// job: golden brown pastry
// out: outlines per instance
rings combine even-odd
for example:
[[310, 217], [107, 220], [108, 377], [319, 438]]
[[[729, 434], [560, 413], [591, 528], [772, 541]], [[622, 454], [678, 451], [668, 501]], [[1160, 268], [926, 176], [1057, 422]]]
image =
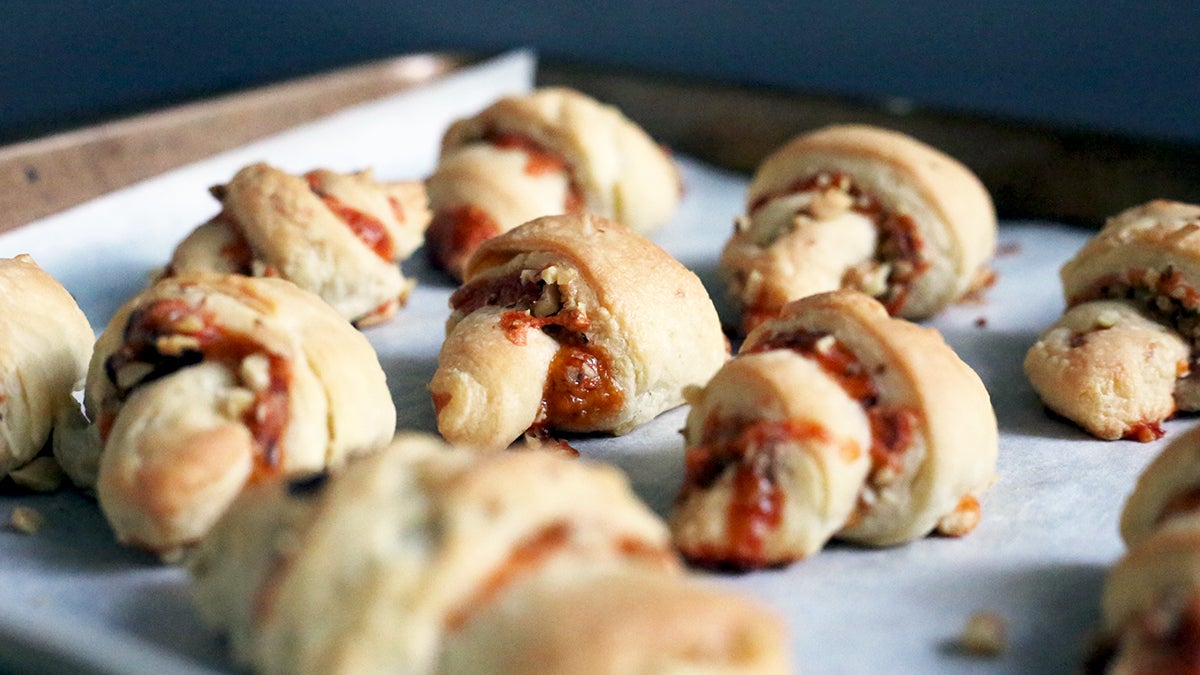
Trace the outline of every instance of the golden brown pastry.
[[614, 108], [567, 88], [543, 88], [526, 95], [502, 98], [473, 117], [456, 121], [446, 132], [437, 169], [427, 182], [432, 213], [427, 252], [434, 263], [461, 280], [466, 259], [479, 243], [536, 217], [586, 211], [616, 220], [643, 234], [663, 224], [672, 216], [681, 197], [681, 183], [672, 158], [639, 127]]
[[689, 393], [691, 407], [685, 428], [686, 476], [670, 520], [674, 542], [687, 559], [706, 566], [745, 569], [790, 563], [818, 551], [832, 537], [873, 546], [895, 545], [934, 532], [956, 536], [970, 532], [980, 519], [980, 495], [994, 480], [999, 432], [988, 394], [975, 372], [958, 358], [935, 330], [890, 317], [881, 303], [858, 291], [840, 290], [797, 300], [750, 333], [739, 353], [702, 389]]
[[698, 278], [650, 241], [618, 223], [589, 214], [542, 217], [483, 243], [467, 263], [463, 286], [450, 298], [452, 312], [431, 387], [439, 431], [449, 441], [493, 449], [504, 448], [526, 432], [536, 436], [552, 432], [607, 432], [623, 434], [682, 403], [682, 388], [705, 382], [727, 358], [728, 347], [712, 302]]
[[88, 320], [68, 291], [28, 255], [19, 255], [13, 258], [0, 258], [0, 478], [31, 463], [45, 449], [53, 431], [57, 434], [63, 423], [80, 414], [73, 392], [82, 386], [95, 337]]
[[[237, 275], [181, 274], [160, 281], [121, 306], [99, 338], [88, 373], [85, 403], [101, 446], [65, 465], [80, 467], [91, 465], [100, 504], [120, 541], [170, 556], [200, 539], [244, 485], [275, 475], [318, 470], [385, 442], [395, 431], [395, 411], [382, 369], [368, 340], [318, 297], [284, 280]], [[72, 475], [73, 480], [86, 483], [88, 475]]]
[[745, 216], [740, 217], [721, 255], [720, 268], [747, 330], [773, 315], [789, 301], [838, 288], [855, 288], [881, 300], [890, 314], [913, 319], [928, 317], [956, 300], [991, 283], [994, 274], [985, 266], [994, 253], [997, 227], [992, 201], [984, 186], [970, 170], [946, 154], [898, 132], [862, 125], [840, 125], [821, 128], [793, 139], [762, 161], [747, 191]]
[[398, 262], [410, 256], [421, 244], [430, 217], [422, 183], [378, 183], [370, 171], [347, 174], [318, 169], [297, 177], [261, 163], [242, 168], [228, 184], [213, 188], [213, 194], [222, 203], [222, 211], [183, 240], [177, 248], [167, 269], [168, 274], [196, 271], [282, 277], [320, 296], [355, 325], [364, 326], [389, 320], [406, 301], [414, 282], [403, 277]]
[[241, 497], [189, 560], [197, 602], [206, 620], [227, 635], [236, 661], [261, 673], [322, 672], [485, 673], [650, 673], [669, 672], [786, 673], [788, 665], [782, 625], [769, 611], [735, 595], [683, 578], [662, 522], [633, 496], [624, 477], [613, 468], [536, 451], [482, 455], [471, 450], [449, 448], [429, 437], [402, 434], [386, 449], [351, 463], [340, 472], [256, 485]]
[[1048, 329], [1026, 355], [1025, 372], [1047, 406], [1097, 437], [1108, 440], [1126, 438], [1147, 441], [1162, 437], [1161, 422], [1179, 410], [1200, 410], [1200, 390], [1193, 369], [1195, 347], [1200, 327], [1200, 206], [1158, 200], [1119, 213], [1060, 270], [1068, 310], [1062, 319]]

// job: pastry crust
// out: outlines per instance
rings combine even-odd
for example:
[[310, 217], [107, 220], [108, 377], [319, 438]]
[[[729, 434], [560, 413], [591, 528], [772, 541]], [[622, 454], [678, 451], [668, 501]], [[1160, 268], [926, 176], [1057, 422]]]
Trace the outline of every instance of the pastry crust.
[[174, 253], [166, 274], [196, 271], [282, 277], [320, 296], [347, 319], [361, 326], [382, 322], [391, 318], [408, 297], [414, 282], [404, 278], [397, 263], [411, 255], [422, 243], [430, 216], [422, 183], [379, 183], [370, 170], [347, 174], [318, 169], [298, 177], [261, 163], [242, 168], [228, 184], [212, 189], [222, 205], [222, 211], [183, 240]]
[[1200, 520], [1194, 518], [1175, 519], [1166, 523], [1133, 546], [1110, 571], [1105, 581], [1102, 606], [1104, 637], [1112, 647], [1104, 665], [1104, 672], [1120, 673], [1189, 672], [1198, 658], [1197, 639], [1200, 635]]
[[445, 132], [438, 168], [427, 182], [434, 219], [429, 235], [429, 252], [434, 263], [461, 279], [463, 263], [479, 243], [536, 217], [585, 211], [616, 220], [643, 234], [660, 226], [673, 215], [681, 196], [680, 177], [672, 158], [641, 129], [618, 110], [571, 89], [554, 87], [538, 89], [528, 95], [502, 98], [473, 117], [458, 120]]
[[79, 416], [79, 405], [72, 393], [82, 385], [95, 337], [88, 320], [67, 290], [28, 255], [19, 255], [13, 258], [0, 258], [0, 478], [27, 464], [45, 449], [53, 431], [57, 432], [64, 420]]
[[1048, 408], [1075, 422], [1095, 437], [1107, 440], [1123, 438], [1150, 440], [1162, 436], [1160, 422], [1175, 413], [1176, 407], [1174, 395], [1177, 379], [1189, 369], [1190, 347], [1177, 333], [1154, 320], [1132, 303], [1114, 300], [1085, 302], [1070, 309], [1040, 336], [1026, 354], [1024, 368], [1027, 377]]
[[487, 448], [505, 448], [532, 425], [543, 431], [626, 433], [682, 402], [682, 388], [706, 382], [728, 356], [728, 345], [711, 301], [699, 279], [656, 245], [624, 226], [591, 214], [542, 217], [483, 243], [466, 266], [464, 284], [451, 299], [452, 310], [437, 370], [430, 384], [441, 433], [453, 443], [467, 442]]
[[993, 276], [986, 264], [994, 253], [997, 227], [992, 199], [978, 178], [957, 160], [902, 133], [864, 125], [834, 125], [798, 136], [763, 160], [747, 192], [746, 210], [721, 256], [721, 271], [739, 308], [747, 331], [791, 300], [844, 287], [861, 290], [882, 300], [891, 314], [913, 319], [928, 317], [963, 296], [990, 283]]
[[1200, 329], [1200, 206], [1157, 200], [1127, 210], [1115, 216], [1059, 271], [1069, 312], [1043, 335], [1026, 357], [1026, 372], [1047, 405], [1102, 439], [1131, 438], [1147, 442], [1163, 435], [1159, 424], [1177, 410], [1200, 410], [1200, 383], [1192, 366]]
[[[979, 496], [994, 481], [998, 439], [997, 424], [986, 389], [978, 377], [932, 329], [889, 317], [881, 303], [857, 291], [842, 290], [811, 296], [787, 305], [779, 315], [750, 332], [740, 352], [695, 399], [686, 431], [688, 474], [671, 521], [676, 543], [688, 558], [713, 566], [758, 567], [789, 562], [819, 549], [830, 536], [873, 546], [895, 545], [936, 531], [957, 536], [971, 531], [979, 519]], [[764, 425], [774, 425], [772, 433], [760, 433]], [[857, 455], [868, 456], [868, 467]], [[738, 536], [750, 530], [756, 537]]]
[[88, 373], [85, 404], [99, 443], [96, 487], [101, 507], [121, 541], [170, 556], [200, 539], [243, 486], [273, 475], [318, 470], [387, 441], [395, 430], [395, 411], [382, 369], [368, 340], [316, 296], [284, 280], [235, 275], [183, 274], [162, 280], [121, 306], [98, 340]]
[[[724, 666], [731, 672], [787, 672], [780, 625], [772, 614], [726, 593], [683, 581], [663, 524], [633, 496], [624, 477], [616, 469], [536, 451], [487, 455], [447, 447], [429, 437], [401, 434], [388, 448], [356, 461], [334, 475], [259, 485], [244, 494], [189, 561], [202, 616], [228, 636], [237, 661], [262, 672], [529, 673], [529, 657], [538, 657], [536, 672], [662, 672], [653, 665], [683, 663], [702, 669]], [[632, 625], [648, 628], [629, 641], [609, 639]], [[712, 620], [699, 628], [679, 617], [708, 615]]]

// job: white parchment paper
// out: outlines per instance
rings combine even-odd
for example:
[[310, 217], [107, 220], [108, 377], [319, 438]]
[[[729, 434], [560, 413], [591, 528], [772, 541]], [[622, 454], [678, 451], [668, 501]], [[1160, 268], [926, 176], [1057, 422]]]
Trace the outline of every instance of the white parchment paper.
[[[1021, 372], [1021, 360], [1038, 332], [1062, 312], [1057, 270], [1089, 234], [1050, 223], [1006, 223], [1002, 225], [997, 283], [980, 302], [955, 306], [931, 323], [981, 376], [991, 393], [1001, 428], [999, 480], [983, 500], [983, 523], [963, 539], [930, 538], [882, 551], [838, 545], [787, 569], [707, 577], [762, 599], [787, 618], [796, 665], [807, 673], [876, 672], [1061, 672], [1075, 670], [1097, 618], [1103, 574], [1123, 549], [1116, 533], [1117, 514], [1139, 471], [1189, 420], [1167, 423], [1168, 438], [1151, 444], [1093, 441], [1063, 421], [1048, 416]], [[418, 90], [380, 100], [158, 177], [0, 237], [0, 258], [29, 252], [74, 293], [98, 333], [121, 302], [139, 289], [185, 234], [218, 210], [206, 188], [228, 180], [241, 166], [260, 160], [297, 172], [321, 166], [344, 171], [372, 166], [385, 179], [421, 178], [433, 168], [440, 133], [452, 119], [474, 112], [500, 95], [529, 89], [535, 61], [528, 52], [515, 52]], [[47, 517], [47, 527], [33, 536], [0, 530], [0, 663], [42, 670], [52, 667], [110, 672], [206, 672], [230, 670], [222, 645], [193, 612], [184, 573], [117, 545], [93, 500], [70, 491], [48, 496], [0, 496], [0, 519], [18, 504], [33, 506]], [[452, 286], [447, 278], [429, 269], [420, 253], [403, 266], [420, 284], [395, 322], [366, 330], [388, 374], [401, 428], [436, 431], [426, 386], [434, 370]], [[680, 213], [652, 238], [700, 275], [728, 321], [715, 271], [718, 253], [741, 206], [746, 178], [682, 157], [687, 192]], [[615, 463], [627, 472], [637, 492], [664, 516], [682, 479], [681, 411], [676, 409], [626, 437], [586, 439], [575, 444], [587, 458]], [[968, 615], [979, 608], [998, 612], [1008, 623], [1010, 648], [996, 659], [973, 659], [957, 654], [953, 642]]]

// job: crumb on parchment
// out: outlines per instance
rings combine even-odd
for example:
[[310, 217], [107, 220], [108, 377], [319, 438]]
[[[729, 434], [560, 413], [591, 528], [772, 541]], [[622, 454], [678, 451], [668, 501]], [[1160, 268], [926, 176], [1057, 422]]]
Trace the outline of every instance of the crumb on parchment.
[[1007, 650], [1006, 621], [993, 611], [979, 610], [970, 615], [966, 621], [959, 639], [959, 646], [963, 653], [974, 656], [995, 657]]
[[45, 525], [45, 518], [41, 513], [32, 507], [18, 506], [12, 508], [9, 522], [11, 529], [17, 532], [25, 534], [35, 534]]

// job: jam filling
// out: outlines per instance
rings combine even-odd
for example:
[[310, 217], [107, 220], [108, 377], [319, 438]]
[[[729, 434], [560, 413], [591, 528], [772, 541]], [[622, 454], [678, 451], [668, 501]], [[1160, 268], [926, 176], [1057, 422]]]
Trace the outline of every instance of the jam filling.
[[[382, 259], [389, 262], [395, 257], [395, 247], [393, 239], [385, 225], [380, 219], [361, 210], [349, 206], [328, 192], [319, 172], [310, 172], [304, 176], [312, 192], [323, 201], [328, 209], [337, 217], [344, 222], [354, 235]], [[393, 198], [391, 202], [393, 210], [397, 210], [398, 204]]]
[[[97, 421], [102, 442], [106, 441], [112, 429], [120, 405], [139, 387], [206, 360], [220, 363], [236, 372], [243, 360], [250, 356], [261, 355], [267, 358], [267, 385], [255, 390], [253, 402], [242, 415], [242, 422], [251, 433], [259, 450], [255, 457], [251, 480], [255, 480], [276, 474], [281, 470], [283, 460], [280, 442], [289, 416], [288, 393], [291, 376], [290, 362], [282, 356], [263, 351], [262, 344], [247, 335], [226, 330], [219, 325], [212, 313], [202, 306], [194, 306], [180, 299], [160, 299], [131, 313], [125, 328], [122, 346], [104, 361], [105, 374], [116, 390], [115, 399], [104, 402]], [[138, 376], [133, 381], [121, 381], [130, 372]]]
[[838, 171], [820, 171], [808, 177], [799, 179], [784, 189], [758, 197], [749, 207], [750, 215], [770, 201], [790, 195], [833, 187], [841, 187], [852, 200], [851, 210], [873, 220], [880, 235], [874, 258], [878, 262], [891, 264], [884, 294], [879, 298], [892, 316], [903, 310], [913, 285], [930, 267], [931, 263], [925, 256], [926, 245], [913, 219], [909, 215], [888, 211], [875, 196], [863, 191], [848, 174]]

